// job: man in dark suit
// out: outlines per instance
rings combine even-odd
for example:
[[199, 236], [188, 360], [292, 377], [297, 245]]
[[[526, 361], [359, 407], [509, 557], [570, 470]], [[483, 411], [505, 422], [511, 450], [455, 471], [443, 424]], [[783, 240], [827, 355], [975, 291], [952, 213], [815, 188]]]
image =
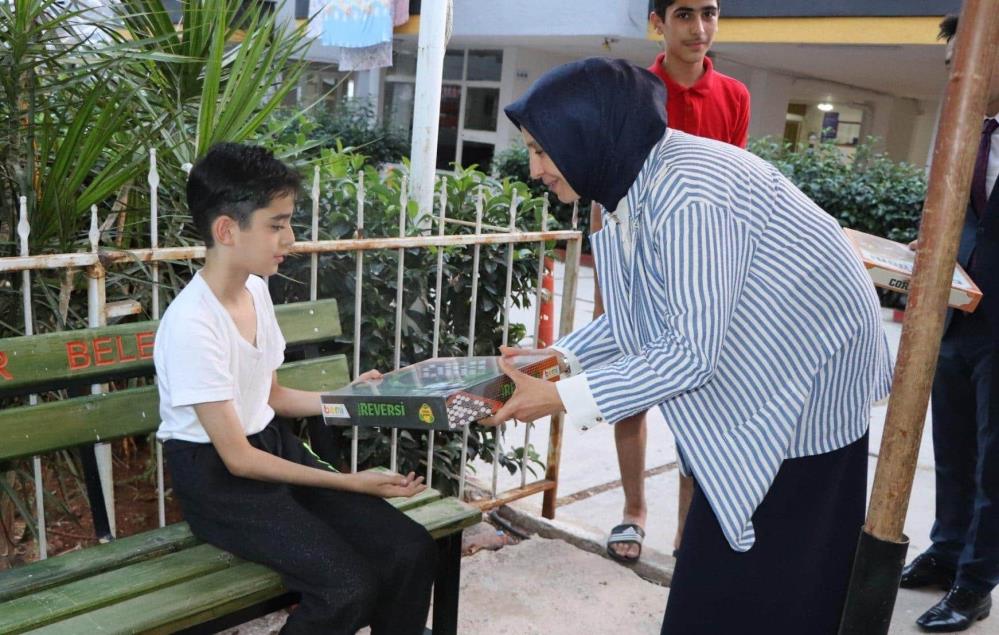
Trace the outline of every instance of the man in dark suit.
[[[919, 627], [928, 632], [960, 632], [990, 614], [992, 589], [999, 583], [999, 374], [993, 367], [999, 349], [999, 188], [995, 188], [999, 166], [999, 60], [995, 60], [991, 75], [988, 105], [959, 250], [958, 259], [984, 293], [975, 313], [950, 312], [946, 321], [932, 393], [933, 437], [936, 473], [936, 519], [931, 534], [933, 545], [904, 568], [900, 585], [904, 588], [939, 586], [949, 591], [945, 597], [916, 620]], [[951, 15], [941, 23], [941, 36], [948, 41], [947, 58], [949, 63], [958, 19]]]

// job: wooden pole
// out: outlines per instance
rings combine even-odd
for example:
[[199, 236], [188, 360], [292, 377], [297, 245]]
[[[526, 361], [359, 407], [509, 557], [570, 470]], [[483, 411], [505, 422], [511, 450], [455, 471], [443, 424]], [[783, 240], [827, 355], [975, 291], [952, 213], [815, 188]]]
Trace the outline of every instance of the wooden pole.
[[919, 244], [882, 443], [866, 527], [871, 534], [882, 540], [898, 540], [902, 535], [930, 391], [942, 336], [948, 296], [965, 212], [969, 199], [970, 185], [991, 75], [999, 53], [999, 0], [967, 0], [959, 24], [953, 69], [948, 86], [935, 149], [919, 235]]
[[999, 0], [966, 0], [960, 18], [952, 70], [945, 97], [919, 233], [919, 242], [886, 421], [867, 520], [860, 539], [840, 629], [840, 635], [875, 635], [888, 633], [908, 541], [903, 532], [929, 397], [941, 341], [949, 293], [965, 211], [968, 204], [971, 179], [992, 71], [999, 54]]

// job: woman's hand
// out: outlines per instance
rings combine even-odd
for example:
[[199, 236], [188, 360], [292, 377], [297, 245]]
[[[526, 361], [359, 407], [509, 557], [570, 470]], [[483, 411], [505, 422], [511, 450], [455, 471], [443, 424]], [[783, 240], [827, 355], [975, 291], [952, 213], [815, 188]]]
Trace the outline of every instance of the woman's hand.
[[[478, 423], [489, 426], [499, 425], [510, 419], [529, 421], [561, 412], [565, 409], [554, 383], [543, 379], [533, 377], [515, 368], [507, 359], [521, 353], [505, 353], [499, 362], [500, 368], [515, 383], [515, 391], [508, 401], [491, 417], [482, 420]], [[525, 350], [502, 347], [501, 350]]]
[[364, 471], [349, 475], [351, 485], [350, 490], [356, 492], [384, 498], [403, 497], [410, 497], [424, 491], [427, 487], [423, 482], [424, 476], [417, 477], [413, 471], [404, 477], [398, 474], [369, 471]]

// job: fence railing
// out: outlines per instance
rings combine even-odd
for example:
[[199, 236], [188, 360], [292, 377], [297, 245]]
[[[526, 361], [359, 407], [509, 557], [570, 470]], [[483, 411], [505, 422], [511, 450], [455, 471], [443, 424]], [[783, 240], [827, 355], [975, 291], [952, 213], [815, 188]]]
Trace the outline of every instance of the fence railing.
[[[573, 326], [582, 236], [576, 229], [574, 212], [572, 230], [548, 231], [548, 198], [542, 210], [541, 232], [518, 231], [516, 225], [518, 202], [515, 192], [509, 207], [509, 224], [505, 227], [483, 224], [483, 191], [479, 186], [475, 223], [448, 218], [446, 177], [440, 178], [437, 215], [424, 235], [407, 236], [407, 187], [402, 183], [398, 237], [366, 237], [364, 233], [365, 188], [363, 171], [359, 174], [357, 184], [355, 238], [344, 240], [319, 240], [321, 173], [316, 166], [311, 189], [311, 230], [309, 240], [296, 242], [290, 251], [310, 256], [310, 300], [318, 300], [319, 255], [337, 252], [354, 252], [356, 281], [354, 303], [353, 373], [356, 379], [360, 365], [365, 252], [394, 249], [398, 253], [395, 313], [394, 368], [400, 368], [405, 250], [463, 246], [472, 248], [471, 296], [467, 356], [474, 354], [480, 252], [483, 245], [506, 245], [506, 280], [503, 306], [502, 343], [508, 344], [515, 244], [531, 244], [537, 249], [538, 267], [533, 324], [534, 341], [538, 342], [542, 319], [542, 284], [546, 241], [566, 241], [566, 251], [559, 333], [566, 334]], [[150, 249], [101, 248], [97, 206], [92, 207], [88, 252], [38, 255], [30, 255], [28, 243], [30, 232], [26, 198], [20, 199], [20, 256], [0, 258], [0, 275], [21, 273], [25, 335], [34, 334], [31, 273], [44, 270], [85, 269], [88, 282], [87, 308], [89, 328], [105, 326], [108, 319], [143, 312], [140, 304], [133, 300], [111, 304], [106, 301], [107, 270], [122, 263], [149, 262], [152, 291], [149, 313], [155, 321], [160, 318], [160, 261], [194, 261], [205, 257], [204, 246], [160, 248], [157, 229], [159, 177], [156, 154], [151, 150], [148, 177], [150, 205]], [[562, 433], [561, 416], [554, 416], [551, 421], [544, 478], [527, 483], [527, 462], [531, 425], [524, 425], [524, 449], [520, 458], [520, 486], [500, 493], [497, 489], [503, 434], [498, 430], [493, 436], [494, 441], [490, 497], [473, 503], [485, 511], [533, 494], [544, 493], [543, 515], [554, 518]], [[110, 443], [100, 443], [94, 446], [111, 534], [115, 534], [113, 473]], [[40, 558], [47, 556], [41, 456], [32, 458]], [[155, 442], [155, 451], [159, 526], [166, 524], [162, 444]], [[467, 425], [462, 434], [461, 470], [459, 477], [459, 498], [465, 495], [469, 430]], [[437, 357], [440, 344], [441, 302], [435, 301], [431, 357]], [[432, 430], [427, 435], [426, 482], [433, 485], [435, 436]], [[437, 250], [435, 299], [441, 297], [444, 264], [442, 248]], [[394, 428], [390, 433], [390, 470], [398, 466], [398, 434]], [[351, 437], [351, 471], [358, 470], [358, 428], [353, 427]], [[447, 225], [474, 227], [474, 234], [446, 234]], [[108, 385], [92, 385], [94, 395], [108, 391]], [[29, 395], [29, 404], [38, 404], [38, 396]], [[436, 235], [431, 231], [436, 221]]]

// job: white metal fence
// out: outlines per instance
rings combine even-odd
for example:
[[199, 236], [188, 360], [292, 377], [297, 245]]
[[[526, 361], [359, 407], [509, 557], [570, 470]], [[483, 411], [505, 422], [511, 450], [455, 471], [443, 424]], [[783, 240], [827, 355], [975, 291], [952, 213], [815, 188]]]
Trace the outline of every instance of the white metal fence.
[[[448, 218], [446, 176], [439, 181], [436, 235], [431, 229], [418, 236], [407, 236], [407, 187], [402, 183], [398, 237], [364, 237], [365, 190], [363, 172], [358, 176], [355, 238], [347, 240], [319, 240], [321, 173], [316, 166], [311, 189], [311, 239], [295, 243], [291, 252], [310, 255], [310, 300], [317, 300], [320, 253], [355, 252], [353, 371], [356, 378], [360, 366], [364, 256], [367, 251], [394, 250], [398, 253], [395, 316], [394, 367], [400, 368], [405, 249], [464, 246], [472, 248], [471, 297], [467, 355], [473, 356], [478, 295], [479, 262], [482, 245], [507, 245], [502, 343], [508, 343], [515, 244], [536, 244], [538, 259], [537, 295], [534, 304], [534, 338], [537, 342], [542, 319], [542, 283], [546, 241], [565, 241], [567, 246], [559, 329], [560, 335], [572, 330], [582, 237], [573, 224], [573, 230], [548, 231], [548, 201], [544, 204], [541, 231], [524, 233], [516, 228], [518, 201], [514, 193], [509, 209], [509, 223], [507, 228], [483, 224], [483, 195], [481, 185], [477, 195], [475, 223]], [[152, 288], [150, 314], [155, 321], [161, 317], [159, 262], [203, 259], [205, 252], [204, 246], [160, 248], [158, 233], [158, 189], [160, 181], [155, 150], [151, 150], [148, 177], [150, 200], [150, 249], [102, 249], [96, 205], [91, 209], [90, 252], [31, 256], [28, 248], [29, 227], [26, 197], [20, 199], [20, 256], [0, 258], [0, 274], [22, 274], [25, 335], [33, 335], [31, 276], [34, 270], [86, 269], [88, 282], [88, 327], [106, 326], [108, 318], [143, 312], [135, 301], [109, 304], [106, 300], [107, 269], [120, 263], [150, 262]], [[551, 424], [544, 478], [527, 483], [526, 464], [531, 425], [524, 426], [524, 451], [520, 458], [521, 486], [502, 493], [497, 488], [502, 433], [495, 433], [490, 498], [475, 503], [484, 510], [533, 494], [544, 492], [543, 514], [554, 517], [562, 428], [561, 417], [555, 416]], [[115, 534], [113, 480], [110, 443], [97, 444], [98, 467], [111, 530]], [[33, 468], [40, 558], [47, 556], [41, 456], [33, 457]], [[155, 443], [159, 526], [166, 524], [162, 445]], [[463, 433], [459, 497], [465, 494], [469, 427]], [[426, 483], [433, 484], [435, 432], [428, 431]], [[432, 356], [438, 355], [440, 341], [441, 303], [435, 301]], [[441, 296], [443, 272], [443, 249], [437, 249], [436, 298]], [[398, 468], [398, 430], [392, 429], [390, 469]], [[351, 446], [351, 471], [357, 470], [358, 430], [354, 427]], [[472, 234], [446, 234], [447, 225], [475, 226]], [[107, 385], [94, 385], [91, 389], [94, 395], [109, 390]], [[38, 403], [37, 395], [28, 396], [32, 406]]]

